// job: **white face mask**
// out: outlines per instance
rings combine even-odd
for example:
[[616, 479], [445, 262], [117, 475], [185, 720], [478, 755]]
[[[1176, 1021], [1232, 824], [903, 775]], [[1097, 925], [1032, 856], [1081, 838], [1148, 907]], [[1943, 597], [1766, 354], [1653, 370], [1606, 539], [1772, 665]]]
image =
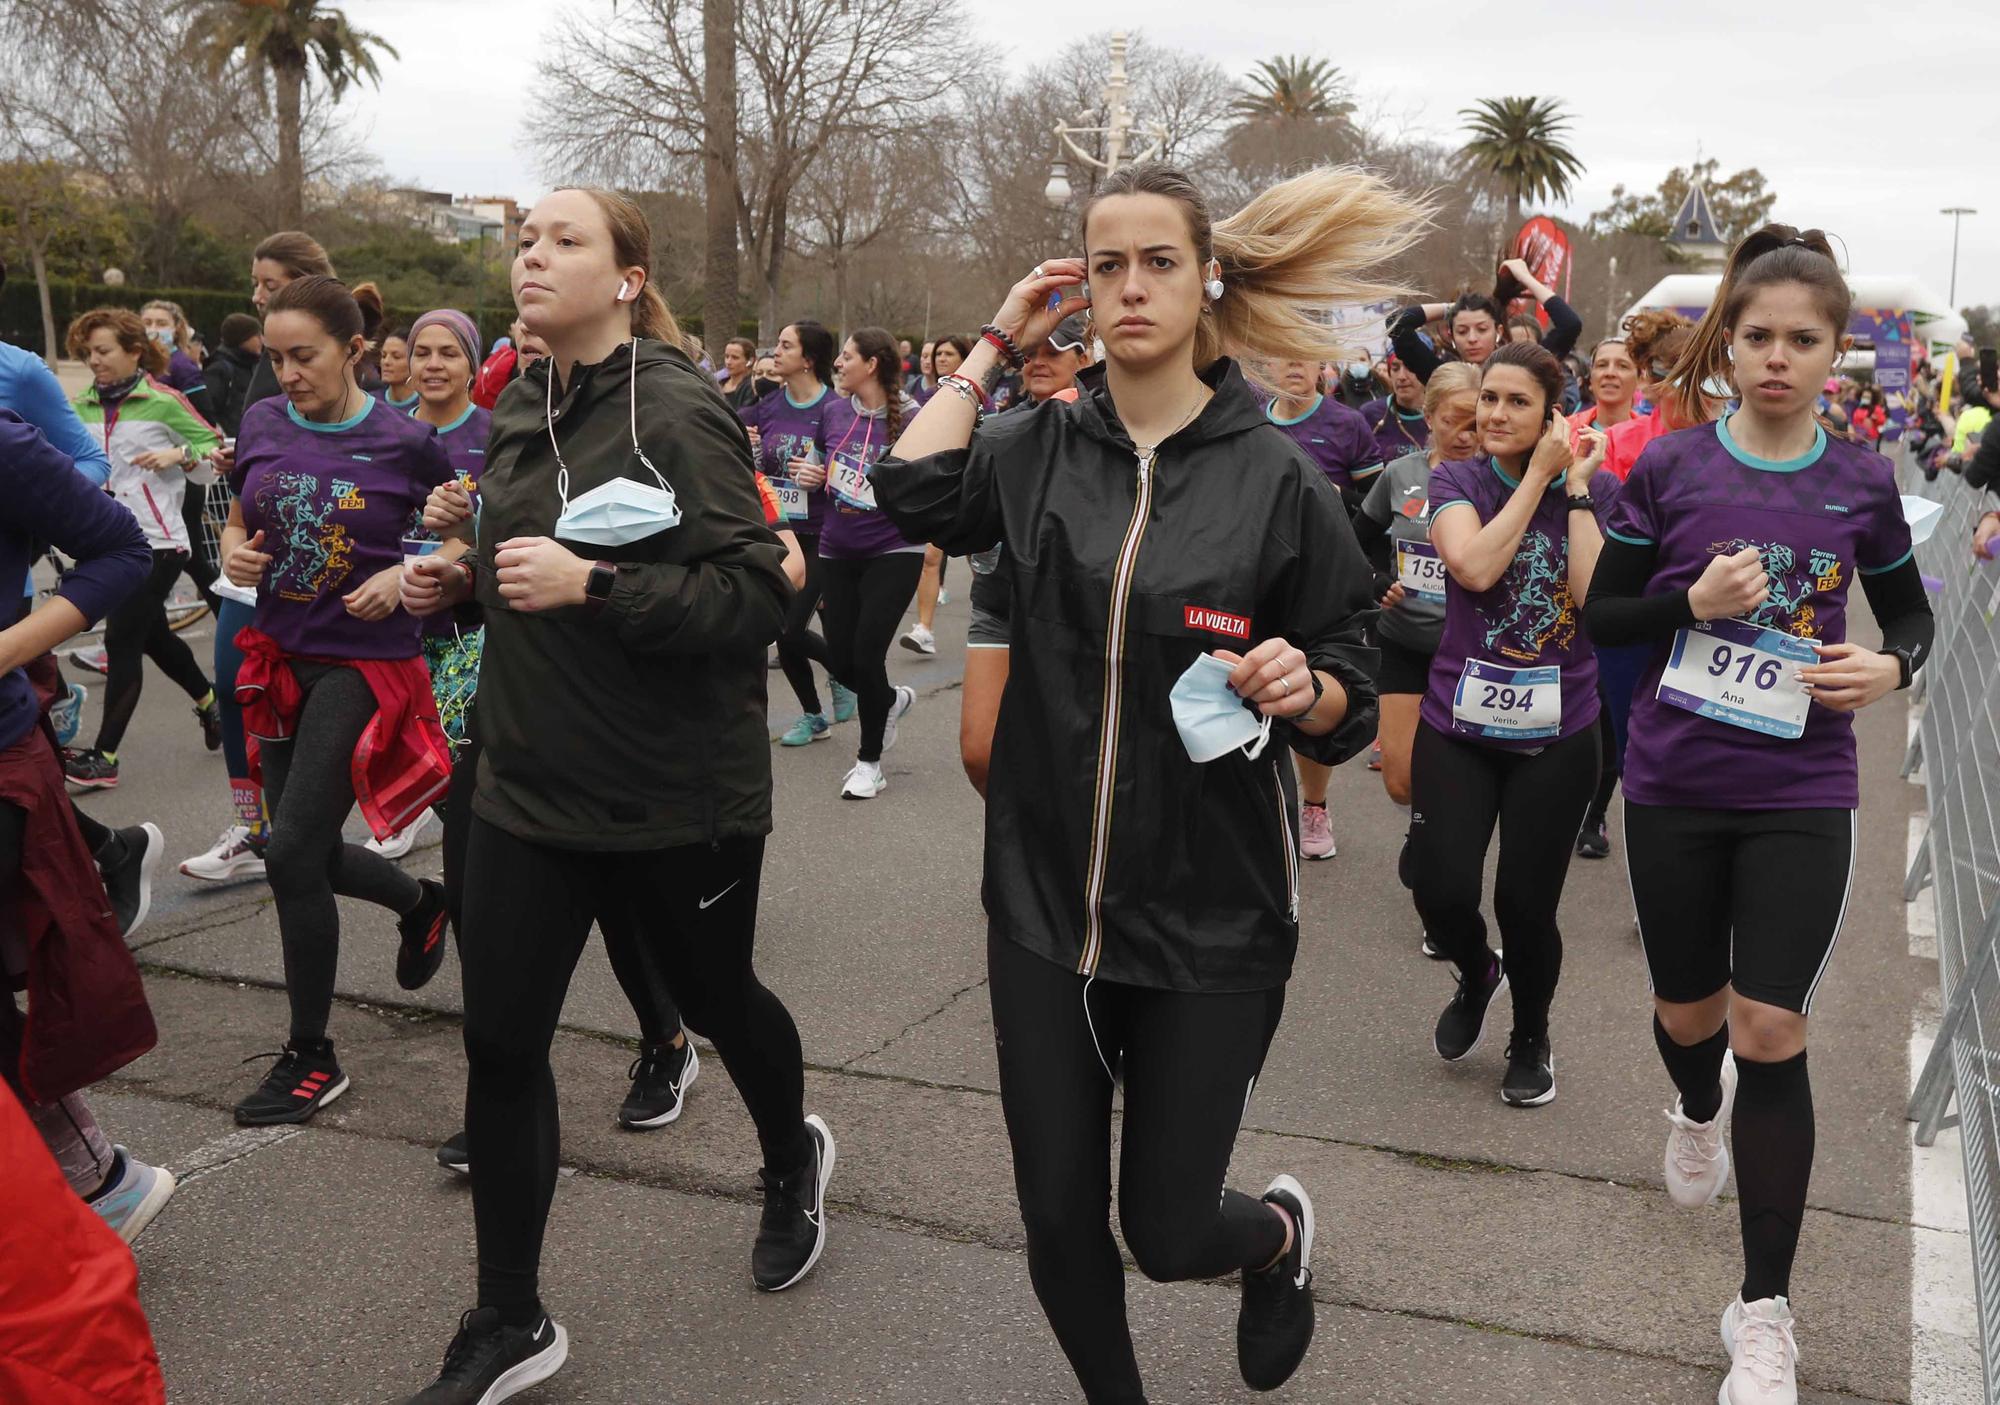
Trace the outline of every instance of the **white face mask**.
[[554, 433], [552, 409], [553, 369], [549, 377], [545, 397], [545, 416], [558, 465], [557, 489], [563, 504], [552, 535], [606, 548], [628, 545], [677, 526], [682, 518], [672, 487], [641, 450], [636, 432], [636, 381], [637, 337], [631, 343], [632, 369], [628, 396], [633, 454], [656, 481], [657, 487], [624, 476], [616, 477], [570, 500], [568, 493], [568, 471]]
[[1234, 666], [1206, 653], [1196, 658], [1174, 684], [1169, 697], [1175, 724], [1190, 758], [1198, 764], [1209, 763], [1240, 747], [1247, 759], [1256, 760], [1267, 745], [1272, 720], [1255, 712], [1227, 686]]
[[175, 347], [175, 337], [172, 328], [151, 329], [147, 334], [153, 341], [166, 348], [171, 349]]

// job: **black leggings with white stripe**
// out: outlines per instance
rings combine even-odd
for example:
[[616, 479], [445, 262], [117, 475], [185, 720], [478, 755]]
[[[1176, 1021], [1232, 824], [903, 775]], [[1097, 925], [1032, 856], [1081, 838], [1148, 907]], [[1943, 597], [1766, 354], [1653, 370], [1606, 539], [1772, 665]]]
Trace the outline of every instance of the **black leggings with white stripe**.
[[1699, 1002], [1730, 986], [1743, 997], [1805, 1015], [1827, 967], [1846, 911], [1855, 857], [1855, 811], [1844, 809], [1731, 810], [1647, 805], [1628, 801], [1625, 808], [1628, 867], [1649, 975], [1656, 997], [1674, 1004]]
[[1223, 1185], [1240, 1123], [1282, 1012], [1285, 989], [1201, 994], [1092, 981], [999, 935], [989, 935], [989, 972], [1003, 1111], [1009, 1131], [1033, 1287], [1091, 1405], [1142, 1405], [1145, 1399], [1125, 1312], [1125, 1273], [1107, 1218], [1111, 1193], [1112, 1083], [1106, 1065], [1119, 1071], [1124, 1089], [1118, 1214], [1127, 1246], [1142, 1273], [1158, 1281], [1196, 1280], [1269, 1264], [1282, 1250], [1285, 1226], [1269, 1205]]

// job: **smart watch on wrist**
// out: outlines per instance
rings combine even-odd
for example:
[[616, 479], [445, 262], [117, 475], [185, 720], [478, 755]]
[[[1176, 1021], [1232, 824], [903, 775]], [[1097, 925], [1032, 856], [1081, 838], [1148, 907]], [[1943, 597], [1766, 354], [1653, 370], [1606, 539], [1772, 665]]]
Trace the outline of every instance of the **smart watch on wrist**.
[[585, 587], [585, 603], [593, 609], [602, 608], [608, 599], [616, 582], [617, 567], [612, 563], [600, 561], [593, 564], [587, 577]]

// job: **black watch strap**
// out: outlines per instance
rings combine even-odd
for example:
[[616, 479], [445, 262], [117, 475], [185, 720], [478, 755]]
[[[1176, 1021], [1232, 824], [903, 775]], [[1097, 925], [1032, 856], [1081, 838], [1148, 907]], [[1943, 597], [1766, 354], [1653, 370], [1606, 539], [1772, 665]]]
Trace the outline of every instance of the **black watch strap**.
[[608, 599], [616, 582], [617, 569], [613, 563], [600, 561], [593, 564], [586, 581], [586, 603], [594, 608], [600, 608]]
[[1594, 511], [1596, 505], [1593, 497], [1588, 493], [1577, 495], [1569, 495], [1566, 500], [1568, 509], [1572, 511], [1579, 510]]
[[1910, 652], [1900, 648], [1883, 650], [1896, 659], [1899, 666], [1899, 680], [1897, 686], [1898, 690], [1909, 688], [1913, 684], [1914, 664]]

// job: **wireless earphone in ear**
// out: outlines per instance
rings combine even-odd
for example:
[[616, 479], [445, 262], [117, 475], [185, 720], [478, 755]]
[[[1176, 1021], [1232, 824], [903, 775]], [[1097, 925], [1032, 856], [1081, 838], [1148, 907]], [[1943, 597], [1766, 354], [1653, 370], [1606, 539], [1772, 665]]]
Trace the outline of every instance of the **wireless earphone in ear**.
[[1205, 271], [1206, 278], [1204, 289], [1209, 301], [1218, 301], [1224, 294], [1224, 285], [1221, 279], [1219, 260], [1211, 258]]
[[1725, 345], [1725, 351], [1726, 359], [1733, 364], [1734, 358], [1733, 345]]
[[632, 292], [627, 281], [621, 280], [615, 295], [615, 301], [621, 303], [632, 301], [636, 294]]

